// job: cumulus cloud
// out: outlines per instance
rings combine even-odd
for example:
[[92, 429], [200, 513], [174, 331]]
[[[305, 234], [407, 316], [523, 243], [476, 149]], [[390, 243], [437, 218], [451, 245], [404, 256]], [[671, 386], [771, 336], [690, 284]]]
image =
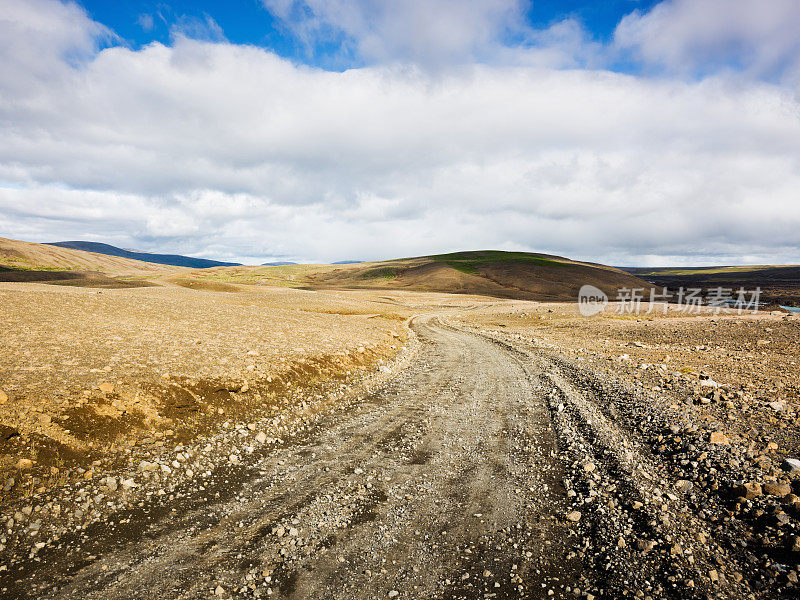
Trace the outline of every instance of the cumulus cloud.
[[733, 71], [742, 71], [756, 77], [800, 82], [800, 3], [795, 0], [665, 0], [647, 12], [636, 11], [622, 19], [615, 31], [615, 42], [620, 48], [632, 50], [635, 56], [647, 63], [661, 66], [676, 72], [707, 73], [711, 70], [727, 69]]
[[[771, 262], [796, 262], [800, 179], [800, 107], [790, 90], [764, 82], [709, 78], [698, 81], [644, 78], [598, 70], [553, 68], [548, 62], [479, 64], [435, 72], [407, 65], [380, 65], [335, 72], [294, 64], [264, 49], [178, 35], [171, 47], [155, 43], [138, 50], [102, 44], [108, 33], [74, 5], [33, 0], [41, 6], [0, 21], [0, 40], [17, 39], [19, 43], [3, 45], [0, 69], [0, 235], [34, 240], [97, 239], [130, 247], [262, 262], [271, 257], [317, 260], [390, 257], [469, 248], [526, 249], [623, 264], [675, 262], [679, 256], [714, 262], [733, 262], [744, 257]], [[553, 53], [561, 52], [574, 33], [555, 37]], [[34, 63], [21, 86], [17, 78], [26, 62]]]

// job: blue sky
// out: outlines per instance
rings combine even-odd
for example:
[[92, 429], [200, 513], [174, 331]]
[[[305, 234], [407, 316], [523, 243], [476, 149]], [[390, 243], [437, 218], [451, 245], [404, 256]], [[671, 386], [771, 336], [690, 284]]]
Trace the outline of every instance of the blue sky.
[[190, 25], [207, 25], [207, 16], [219, 25], [227, 39], [232, 43], [257, 45], [272, 49], [283, 56], [293, 56], [296, 52], [296, 42], [281, 32], [280, 28], [264, 5], [257, 0], [233, 0], [222, 2], [212, 0], [144, 1], [120, 0], [111, 2], [107, 0], [88, 0], [81, 3], [92, 18], [106, 25], [134, 48], [156, 41], [165, 44], [171, 43], [173, 29]]
[[[209, 19], [218, 26], [225, 39], [235, 44], [251, 44], [271, 50], [284, 57], [310, 65], [336, 70], [360, 66], [364, 62], [353, 58], [343, 63], [332, 63], [327, 57], [334, 48], [326, 41], [320, 40], [310, 49], [277, 20], [260, 0], [233, 0], [222, 2], [211, 0], [134, 1], [82, 0], [81, 4], [92, 18], [109, 27], [128, 45], [137, 48], [155, 41], [170, 45], [176, 31], [184, 31], [195, 37], [214, 37], [217, 32], [213, 26], [209, 27]], [[522, 22], [533, 28], [544, 29], [565, 19], [574, 19], [582, 24], [592, 39], [605, 43], [609, 42], [619, 21], [634, 10], [648, 11], [658, 0], [610, 0], [596, 1], [574, 0], [536, 0], [525, 6]], [[512, 45], [520, 40], [510, 34], [505, 41]], [[617, 64], [620, 71], [634, 68], [629, 64]]]
[[479, 248], [537, 251], [620, 265], [800, 263], [800, 3], [796, 0], [610, 0], [601, 2], [540, 0], [297, 0], [186, 1], [0, 0], [0, 236], [33, 241], [90, 240], [148, 251], [185, 254], [248, 263], [388, 258]]

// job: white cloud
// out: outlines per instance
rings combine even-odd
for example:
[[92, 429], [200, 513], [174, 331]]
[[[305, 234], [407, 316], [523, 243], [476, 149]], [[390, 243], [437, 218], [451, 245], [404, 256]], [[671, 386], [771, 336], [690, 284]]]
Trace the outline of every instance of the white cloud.
[[226, 37], [223, 30], [215, 20], [210, 16], [206, 14], [202, 17], [189, 16], [183, 15], [178, 17], [176, 21], [171, 27], [171, 33], [173, 37], [178, 36], [186, 37], [198, 40], [202, 40], [218, 42], [227, 41]]
[[529, 2], [525, 0], [262, 0], [265, 7], [277, 17], [300, 39], [311, 48], [321, 41], [341, 43], [358, 57], [370, 62], [409, 61], [433, 66], [477, 58], [495, 49], [499, 39], [510, 34], [519, 34], [524, 31], [524, 11]]
[[144, 13], [139, 15], [136, 22], [144, 31], [152, 31], [155, 25], [154, 19], [152, 14]]
[[28, 0], [22, 3], [11, 0], [0, 0], [0, 56], [3, 60], [0, 66], [3, 78], [3, 93], [8, 94], [25, 93], [30, 85], [40, 81], [63, 76], [65, 64], [75, 64], [91, 58], [100, 42], [113, 39], [113, 34], [105, 27], [92, 21], [81, 8], [73, 4], [64, 4], [47, 0]]
[[[335, 73], [290, 63], [263, 49], [177, 37], [172, 47], [154, 44], [136, 51], [121, 47], [93, 50], [104, 31], [76, 7], [37, 0], [40, 6], [0, 21], [0, 40], [17, 39], [3, 46], [0, 61], [0, 190], [0, 235], [35, 240], [100, 239], [128, 247], [184, 253], [212, 253], [222, 259], [276, 256], [315, 260], [403, 256], [464, 248], [531, 249], [626, 265], [689, 254], [702, 257], [759, 256], [770, 262], [794, 262], [800, 226], [800, 125], [797, 100], [785, 89], [771, 84], [711, 78], [696, 82], [648, 79], [596, 70], [550, 68], [563, 58], [474, 65], [432, 72], [407, 66], [376, 66]], [[543, 41], [540, 49], [564, 57], [580, 38], [575, 29], [553, 33], [552, 49]], [[23, 86], [17, 75], [28, 62]], [[81, 62], [71, 59], [82, 48]]]
[[619, 24], [615, 33], [615, 42], [621, 48], [633, 50], [636, 56], [648, 63], [662, 66], [679, 73], [692, 72], [701, 74], [720, 69], [740, 70], [757, 77], [788, 80], [797, 83], [800, 79], [800, 5], [797, 0], [665, 0], [647, 12], [636, 11], [625, 17]]

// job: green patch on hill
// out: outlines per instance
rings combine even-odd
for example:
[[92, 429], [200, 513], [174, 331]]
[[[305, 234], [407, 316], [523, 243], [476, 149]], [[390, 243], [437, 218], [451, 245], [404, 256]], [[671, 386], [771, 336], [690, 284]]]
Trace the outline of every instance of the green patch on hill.
[[502, 264], [523, 264], [533, 266], [567, 268], [575, 266], [574, 264], [523, 252], [512, 252], [487, 250], [488, 251], [472, 251], [443, 254], [429, 256], [432, 260], [445, 263], [459, 271], [470, 274], [478, 274], [480, 266]]
[[398, 273], [398, 269], [390, 267], [381, 267], [379, 268], [370, 269], [361, 274], [361, 279], [393, 279], [397, 277]]

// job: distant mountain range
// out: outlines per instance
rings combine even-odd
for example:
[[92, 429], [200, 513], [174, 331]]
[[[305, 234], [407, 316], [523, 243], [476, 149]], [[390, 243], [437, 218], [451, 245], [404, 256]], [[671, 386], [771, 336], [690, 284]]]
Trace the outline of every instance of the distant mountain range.
[[195, 268], [204, 268], [226, 266], [239, 266], [240, 263], [225, 262], [179, 255], [162, 254], [141, 252], [126, 250], [104, 243], [84, 241], [61, 241], [47, 244], [54, 246], [77, 250], [81, 250], [111, 256], [115, 256], [165, 265]]
[[294, 265], [299, 264], [295, 262], [281, 261], [283, 262], [280, 261], [276, 262], [272, 262], [264, 263], [260, 266], [283, 266]]
[[336, 265], [353, 264], [359, 264], [364, 262], [366, 261], [352, 260], [344, 260], [340, 261], [337, 261], [330, 264], [332, 264]]

